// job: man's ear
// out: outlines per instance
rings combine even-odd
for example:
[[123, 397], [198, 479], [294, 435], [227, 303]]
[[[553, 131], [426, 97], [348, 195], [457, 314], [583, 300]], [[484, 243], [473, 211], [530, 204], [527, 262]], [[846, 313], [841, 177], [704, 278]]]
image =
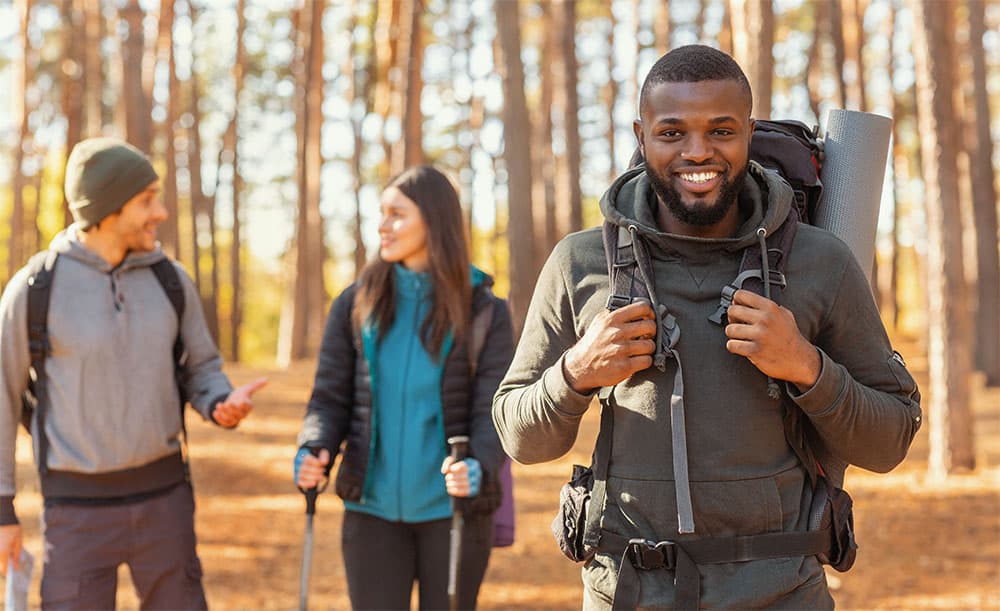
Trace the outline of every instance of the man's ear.
[[641, 119], [635, 119], [633, 122], [633, 129], [637, 142], [639, 149], [639, 151], [642, 155], [645, 159], [644, 140], [644, 136], [643, 132]]

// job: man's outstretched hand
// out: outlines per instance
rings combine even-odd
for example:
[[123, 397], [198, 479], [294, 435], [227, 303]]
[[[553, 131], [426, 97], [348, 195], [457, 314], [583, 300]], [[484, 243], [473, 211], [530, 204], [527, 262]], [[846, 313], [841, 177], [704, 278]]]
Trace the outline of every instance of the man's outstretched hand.
[[248, 416], [253, 407], [251, 396], [265, 386], [268, 382], [267, 378], [260, 378], [232, 391], [225, 400], [217, 404], [212, 415], [214, 420], [221, 426], [228, 428], [232, 428], [238, 425], [242, 419]]

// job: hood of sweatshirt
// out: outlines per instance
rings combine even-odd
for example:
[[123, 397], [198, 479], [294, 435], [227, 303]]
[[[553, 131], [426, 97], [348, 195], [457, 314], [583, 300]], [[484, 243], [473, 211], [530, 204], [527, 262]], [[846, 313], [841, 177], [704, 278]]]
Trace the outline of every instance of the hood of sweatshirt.
[[764, 168], [755, 162], [750, 160], [744, 183], [738, 196], [741, 224], [735, 236], [728, 238], [702, 238], [662, 232], [658, 227], [655, 218], [656, 197], [643, 165], [628, 170], [614, 182], [600, 200], [600, 208], [606, 220], [616, 225], [624, 227], [635, 226], [639, 234], [643, 235], [653, 251], [662, 250], [690, 253], [706, 249], [714, 250], [720, 248], [730, 251], [740, 251], [758, 240], [757, 229], [763, 226], [770, 235], [782, 224], [789, 215], [793, 199], [792, 189], [775, 171]]
[[103, 273], [109, 273], [113, 271], [123, 271], [134, 268], [149, 267], [166, 256], [158, 245], [153, 250], [144, 252], [130, 251], [116, 268], [94, 251], [83, 244], [79, 239], [78, 232], [82, 230], [82, 224], [75, 223], [60, 231], [50, 242], [49, 249], [56, 252], [61, 256], [68, 256]]

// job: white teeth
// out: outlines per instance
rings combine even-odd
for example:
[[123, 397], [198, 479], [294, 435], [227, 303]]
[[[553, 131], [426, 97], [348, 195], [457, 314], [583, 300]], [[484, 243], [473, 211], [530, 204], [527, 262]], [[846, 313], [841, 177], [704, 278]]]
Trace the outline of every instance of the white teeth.
[[697, 173], [682, 173], [681, 176], [686, 181], [697, 183], [704, 183], [713, 179], [718, 176], [718, 172], [699, 172]]

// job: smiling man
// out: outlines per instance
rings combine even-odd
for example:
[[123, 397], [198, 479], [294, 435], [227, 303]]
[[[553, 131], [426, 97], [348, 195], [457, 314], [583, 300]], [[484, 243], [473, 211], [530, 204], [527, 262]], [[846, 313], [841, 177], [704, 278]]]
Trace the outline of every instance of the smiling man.
[[[18, 562], [23, 535], [14, 510], [16, 429], [24, 414], [28, 414], [44, 502], [43, 527], [45, 548], [41, 595], [43, 609], [112, 609], [115, 605], [118, 565], [128, 565], [144, 609], [198, 609], [206, 607], [193, 523], [194, 501], [182, 445], [184, 403], [189, 402], [203, 417], [231, 429], [252, 410], [251, 395], [265, 383], [262, 379], [234, 391], [221, 369], [222, 361], [205, 324], [198, 293], [182, 267], [166, 259], [156, 240], [156, 227], [167, 218], [157, 174], [142, 152], [119, 140], [98, 137], [77, 143], [67, 161], [65, 189], [75, 223], [57, 235], [49, 246], [11, 279], [0, 301], [0, 571]], [[22, 412], [22, 397], [27, 390], [36, 402], [30, 412]]]
[[589, 495], [588, 505], [564, 512], [552, 526], [565, 554], [583, 562], [584, 609], [735, 608], [828, 609], [833, 607], [821, 561], [831, 555], [831, 532], [811, 523], [830, 488], [812, 482], [818, 466], [790, 444], [786, 422], [798, 422], [828, 481], [840, 487], [847, 464], [884, 472], [901, 462], [921, 421], [916, 385], [891, 347], [863, 273], [845, 244], [819, 228], [800, 224], [783, 270], [788, 286], [769, 299], [747, 290], [736, 291], [724, 326], [713, 322], [722, 289], [734, 281], [748, 248], [792, 222], [792, 189], [776, 174], [749, 160], [753, 124], [750, 83], [730, 56], [709, 47], [693, 45], [672, 50], [653, 66], [642, 88], [634, 131], [645, 162], [616, 179], [600, 202], [609, 231], [635, 260], [625, 284], [609, 291], [609, 268], [600, 229], [569, 235], [556, 246], [538, 280], [514, 360], [494, 399], [494, 420], [506, 451], [522, 464], [556, 460], [573, 446], [582, 417], [597, 394], [602, 407], [601, 426], [591, 470], [575, 473], [576, 493], [563, 496], [565, 503]]

